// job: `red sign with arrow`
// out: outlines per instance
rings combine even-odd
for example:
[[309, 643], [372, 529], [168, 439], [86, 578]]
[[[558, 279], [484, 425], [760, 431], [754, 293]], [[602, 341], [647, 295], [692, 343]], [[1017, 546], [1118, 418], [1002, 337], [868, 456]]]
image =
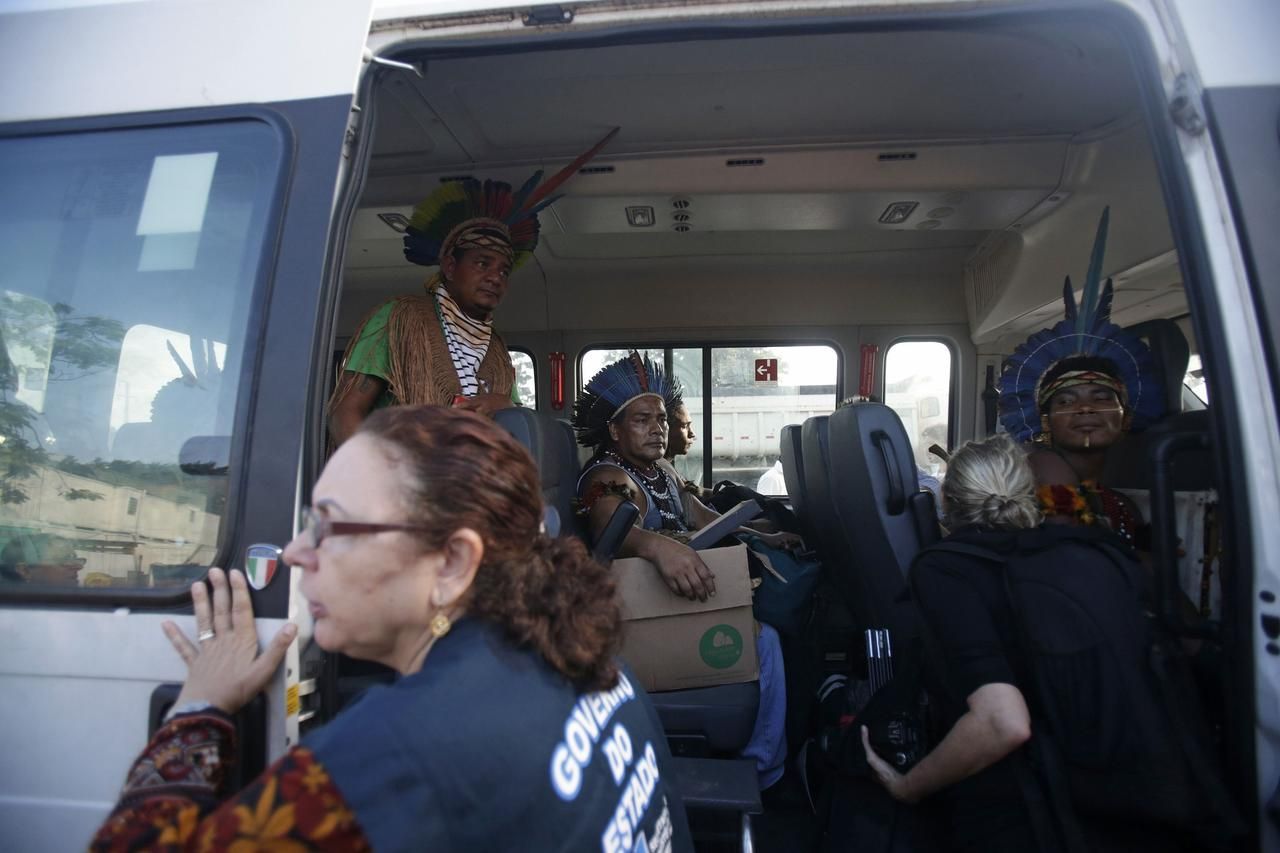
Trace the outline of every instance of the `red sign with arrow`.
[[777, 382], [778, 376], [778, 368], [777, 359], [771, 358], [769, 359], [756, 359], [755, 364], [754, 377], [756, 382]]

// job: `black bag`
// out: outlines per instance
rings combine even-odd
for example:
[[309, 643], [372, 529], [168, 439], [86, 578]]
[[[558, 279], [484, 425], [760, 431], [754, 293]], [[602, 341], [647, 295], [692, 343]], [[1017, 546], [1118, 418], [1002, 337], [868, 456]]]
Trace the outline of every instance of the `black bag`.
[[[1244, 834], [1244, 822], [1230, 800], [1212, 754], [1213, 734], [1200, 709], [1199, 698], [1179, 645], [1142, 606], [1141, 566], [1104, 531], [1074, 526], [1054, 526], [1025, 532], [1011, 551], [1000, 553], [966, 542], [942, 541], [925, 550], [962, 554], [1001, 565], [1007, 599], [1020, 633], [1019, 659], [1031, 684], [1027, 699], [1033, 715], [1033, 752], [1041, 768], [1057, 764], [1067, 783], [1071, 807], [1078, 816], [1161, 825], [1194, 834], [1203, 849], [1228, 849]], [[1044, 779], [1051, 789], [1061, 780]]]
[[719, 513], [727, 512], [745, 500], [755, 500], [763, 510], [763, 516], [767, 519], [779, 530], [802, 535], [800, 523], [793, 511], [780, 499], [763, 495], [745, 486], [726, 480], [716, 484], [708, 501], [709, 505]]

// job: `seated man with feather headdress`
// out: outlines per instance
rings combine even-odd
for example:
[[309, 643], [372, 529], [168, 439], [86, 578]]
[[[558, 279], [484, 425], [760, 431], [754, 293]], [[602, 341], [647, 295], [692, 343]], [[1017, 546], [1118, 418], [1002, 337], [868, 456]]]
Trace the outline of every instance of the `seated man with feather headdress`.
[[[680, 386], [659, 367], [634, 351], [629, 356], [604, 367], [587, 384], [575, 403], [573, 425], [580, 444], [595, 450], [578, 483], [579, 502], [593, 537], [599, 536], [621, 502], [632, 501], [641, 514], [619, 549], [619, 555], [641, 557], [653, 564], [670, 590], [683, 598], [704, 600], [715, 595], [715, 575], [687, 543], [689, 534], [719, 517], [695, 499], [685, 504], [674, 470], [663, 461], [668, 439], [667, 412], [682, 405]], [[785, 675], [780, 640], [774, 628], [757, 622], [756, 646], [760, 669], [760, 702], [753, 732], [741, 755], [755, 761], [761, 790], [770, 786], [782, 775], [786, 749], [785, 727], [786, 701]], [[773, 539], [755, 532], [757, 537], [782, 545], [784, 534]]]

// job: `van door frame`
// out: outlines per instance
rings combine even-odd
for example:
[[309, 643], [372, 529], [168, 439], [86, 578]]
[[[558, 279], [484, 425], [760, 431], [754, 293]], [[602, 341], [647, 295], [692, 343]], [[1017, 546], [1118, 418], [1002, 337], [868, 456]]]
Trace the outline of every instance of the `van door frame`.
[[[574, 23], [548, 32], [521, 30], [509, 21], [496, 23], [461, 14], [455, 19], [468, 25], [462, 37], [448, 38], [448, 15], [431, 18], [431, 28], [418, 28], [413, 19], [375, 23], [368, 44], [374, 52], [403, 61], [670, 41], [883, 30], [940, 30], [1013, 18], [1110, 18], [1129, 48], [1174, 242], [1183, 269], [1196, 332], [1216, 402], [1211, 411], [1217, 476], [1226, 507], [1237, 509], [1227, 514], [1225, 536], [1237, 549], [1224, 557], [1240, 579], [1229, 598], [1236, 618], [1224, 621], [1224, 638], [1234, 652], [1227, 678], [1232, 712], [1228, 767], [1233, 794], [1245, 807], [1251, 827], [1257, 828], [1259, 802], [1271, 792], [1261, 790], [1255, 740], [1257, 725], [1253, 640], [1254, 588], [1259, 557], [1280, 560], [1280, 537], [1266, 530], [1262, 509], [1276, 509], [1276, 495], [1252, 480], [1261, 451], [1264, 468], [1280, 460], [1280, 439], [1272, 426], [1243, 422], [1249, 413], [1236, 386], [1242, 380], [1256, 388], [1258, 381], [1226, 331], [1246, 326], [1256, 333], [1254, 320], [1223, 309], [1237, 283], [1229, 256], [1238, 256], [1241, 240], [1230, 221], [1211, 227], [1222, 215], [1210, 176], [1221, 173], [1211, 150], [1198, 152], [1203, 162], [1193, 184], [1187, 170], [1195, 164], [1183, 153], [1180, 132], [1168, 113], [1174, 75], [1180, 69], [1153, 3], [1137, 0], [1100, 0], [1064, 8], [1014, 4], [979, 9], [871, 12], [852, 17], [833, 16], [826, 5], [813, 18], [686, 19], [628, 27], [611, 23], [588, 29], [593, 7], [584, 7], [577, 18], [584, 30], [573, 31]], [[699, 15], [699, 7], [674, 9], [672, 15]], [[802, 4], [786, 4], [789, 15], [803, 14]], [[367, 158], [357, 161], [360, 173], [367, 173]]]

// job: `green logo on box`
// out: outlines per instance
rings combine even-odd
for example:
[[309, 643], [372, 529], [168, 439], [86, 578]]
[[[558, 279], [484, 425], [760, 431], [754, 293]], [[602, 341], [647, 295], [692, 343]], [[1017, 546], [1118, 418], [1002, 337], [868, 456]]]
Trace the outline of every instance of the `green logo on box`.
[[720, 624], [710, 628], [702, 635], [699, 645], [700, 656], [704, 663], [715, 669], [724, 669], [733, 666], [743, 655], [743, 640], [739, 631], [728, 624]]

